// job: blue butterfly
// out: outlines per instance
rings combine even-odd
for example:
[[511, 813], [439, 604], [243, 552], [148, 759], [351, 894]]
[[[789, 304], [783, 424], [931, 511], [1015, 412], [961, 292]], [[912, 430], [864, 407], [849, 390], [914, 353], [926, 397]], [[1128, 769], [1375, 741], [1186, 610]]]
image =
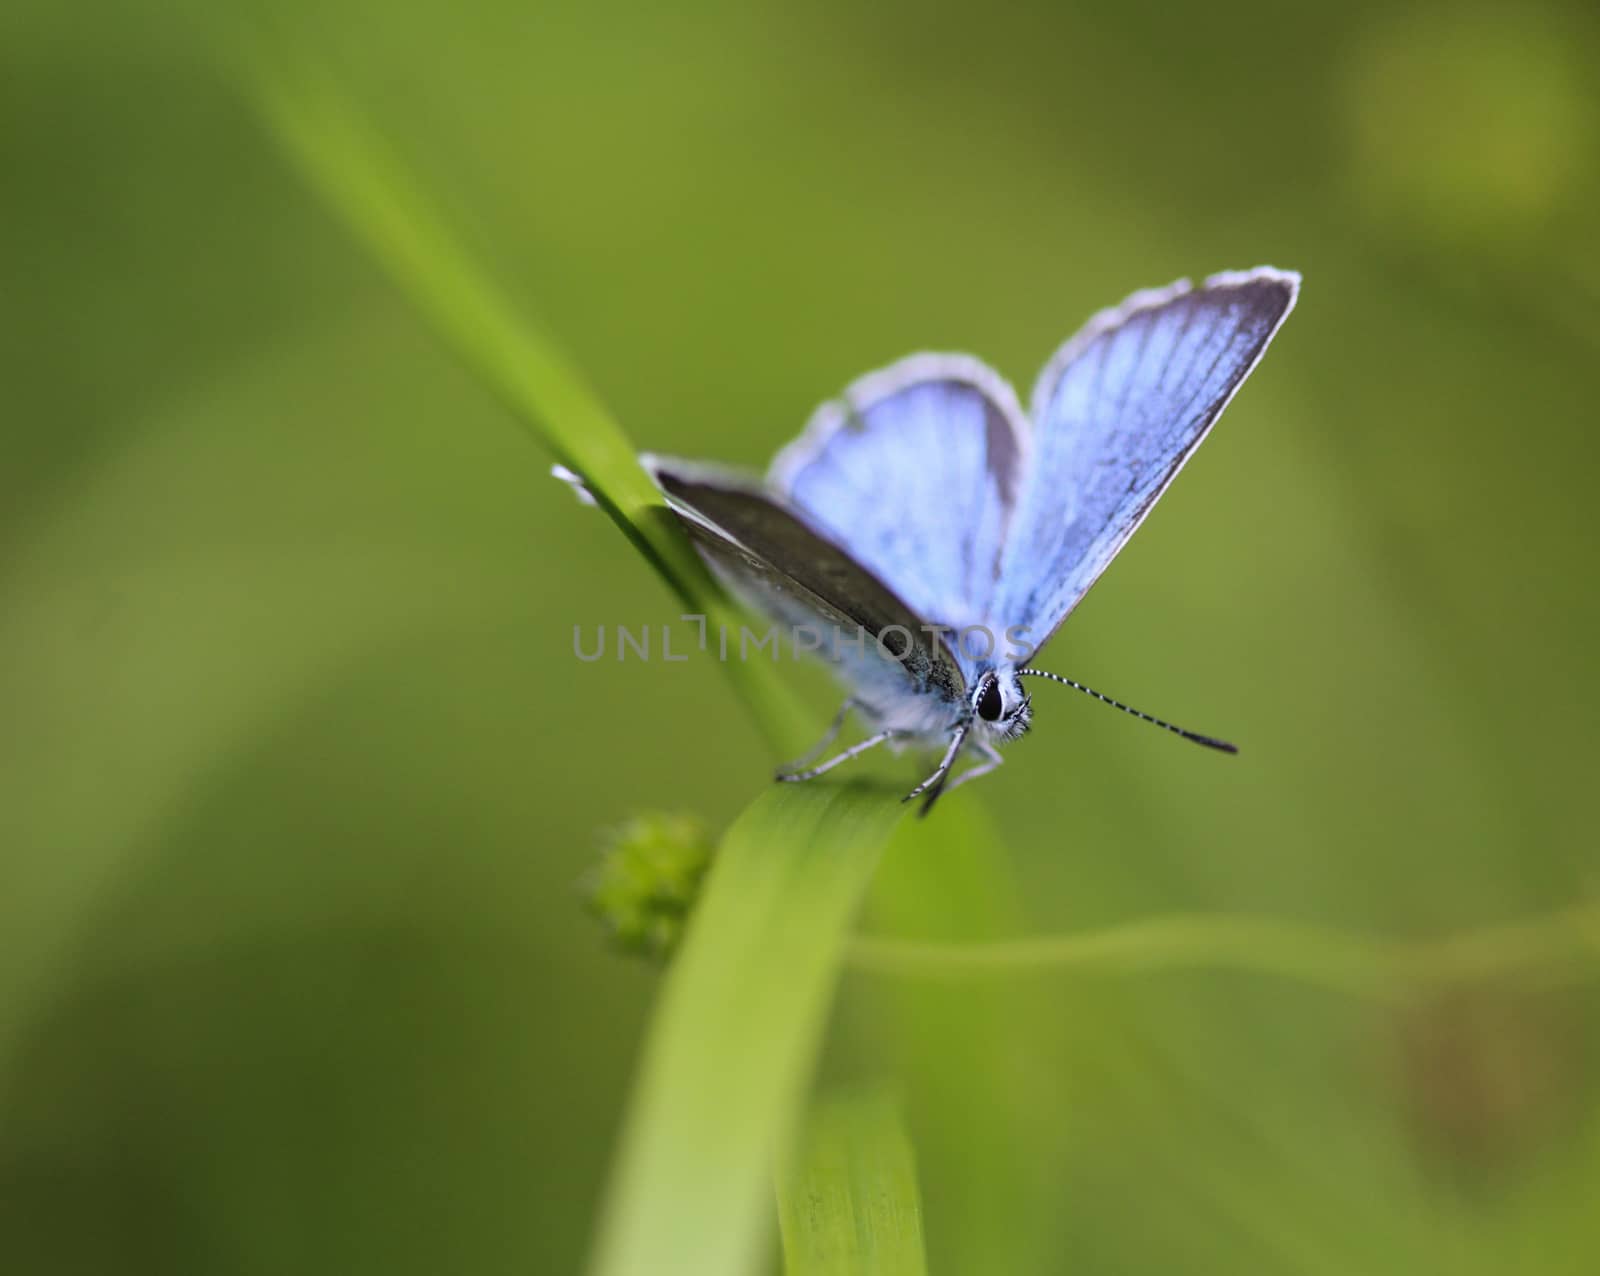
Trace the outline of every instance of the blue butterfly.
[[[1043, 676], [1085, 692], [1198, 743], [1232, 752], [1233, 746], [1139, 713], [1071, 680], [1034, 669], [1030, 663], [1134, 532], [1259, 360], [1296, 301], [1300, 276], [1266, 267], [1140, 292], [1096, 316], [1045, 364], [1025, 415], [1011, 386], [982, 362], [964, 355], [918, 354], [861, 379], [815, 414], [802, 436], [777, 456], [764, 483], [710, 466], [654, 456], [642, 458], [703, 557], [738, 597], [781, 623], [835, 638], [819, 646], [850, 694], [818, 748], [778, 775], [784, 781], [809, 780], [880, 744], [938, 747], [940, 762], [906, 797], [925, 796], [924, 813], [942, 792], [993, 770], [1003, 760], [996, 746], [1026, 732], [1033, 712], [1021, 679]], [[851, 709], [866, 717], [871, 734], [821, 764], [806, 766], [836, 739]], [[974, 764], [951, 781], [952, 769], [965, 754]]]

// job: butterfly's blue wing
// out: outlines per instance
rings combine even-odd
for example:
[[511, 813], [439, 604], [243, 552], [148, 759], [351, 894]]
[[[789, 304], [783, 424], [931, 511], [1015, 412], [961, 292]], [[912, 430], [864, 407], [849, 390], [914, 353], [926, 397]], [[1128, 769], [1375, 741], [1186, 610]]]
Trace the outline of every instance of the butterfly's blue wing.
[[641, 457], [707, 564], [741, 601], [786, 627], [779, 635], [780, 650], [791, 646], [796, 628], [808, 631], [804, 644], [829, 663], [880, 725], [915, 733], [934, 733], [949, 728], [965, 702], [966, 683], [946, 643], [927, 628], [920, 616], [880, 580], [755, 481], [725, 469], [656, 456]]
[[1027, 644], [1036, 650], [1070, 613], [1135, 530], [1249, 374], [1296, 300], [1299, 275], [1262, 268], [1214, 276], [1197, 289], [1183, 281], [1165, 289], [1138, 293], [1096, 317], [1058, 352], [1041, 374], [1032, 399], [1033, 452], [1004, 548], [993, 615], [996, 624], [1025, 626]]
[[857, 380], [839, 401], [821, 407], [800, 438], [777, 456], [768, 477], [773, 489], [871, 571], [928, 622], [956, 627], [981, 623], [987, 618], [1007, 525], [1024, 468], [1027, 428], [1012, 387], [985, 365], [967, 356], [923, 353]]

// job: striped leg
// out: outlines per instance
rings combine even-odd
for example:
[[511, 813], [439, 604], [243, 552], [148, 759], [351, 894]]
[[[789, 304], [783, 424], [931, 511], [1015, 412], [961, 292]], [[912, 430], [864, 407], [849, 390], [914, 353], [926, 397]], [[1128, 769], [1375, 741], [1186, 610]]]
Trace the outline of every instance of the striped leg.
[[847, 698], [820, 740], [802, 756], [780, 767], [778, 773], [778, 778], [783, 779], [787, 774], [799, 771], [823, 753], [828, 746], [837, 738], [851, 710], [859, 706], [853, 698]]
[[951, 741], [936, 770], [904, 797], [901, 801], [910, 801], [925, 793], [926, 797], [918, 816], [925, 816], [931, 809], [938, 796], [966, 738], [970, 728], [964, 725], [956, 728]]
[[948, 784], [946, 788], [946, 792], [952, 792], [969, 781], [991, 772], [1000, 766], [1005, 759], [990, 743], [980, 742], [973, 747], [983, 756], [984, 761], [970, 768]]
[[811, 780], [831, 770], [842, 763], [876, 746], [904, 733], [890, 729], [881, 731], [846, 749], [824, 762], [807, 770], [795, 772], [780, 772], [776, 778], [783, 782], [798, 782]]

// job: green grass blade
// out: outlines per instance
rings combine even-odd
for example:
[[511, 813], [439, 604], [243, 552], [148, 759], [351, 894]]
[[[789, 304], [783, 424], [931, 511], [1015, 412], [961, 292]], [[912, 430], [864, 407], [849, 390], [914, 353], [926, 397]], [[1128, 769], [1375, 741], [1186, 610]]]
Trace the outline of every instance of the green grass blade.
[[734, 823], [723, 841], [657, 1005], [636, 1081], [592, 1268], [595, 1276], [745, 1276], [759, 1259], [770, 1222], [769, 1167], [795, 1122], [838, 977], [846, 935], [887, 839], [904, 810], [896, 794], [857, 786], [773, 786]]
[[564, 463], [581, 472], [608, 512], [688, 602], [698, 602], [700, 571], [687, 545], [656, 522], [661, 498], [636, 462], [634, 448], [578, 373], [546, 337], [514, 310], [445, 224], [409, 171], [335, 86], [305, 66], [257, 66], [257, 101], [274, 137], [306, 181], [344, 221], [458, 353]]
[[[902, 1092], [918, 1146], [921, 1190], [928, 1207], [927, 1241], [935, 1268], [957, 1272], [1003, 1272], [1011, 1276], [1059, 1269], [1048, 1256], [1057, 1184], [1041, 1138], [1040, 1095], [1065, 1104], [1054, 1039], [1059, 1000], [1041, 985], [904, 980], [871, 983], [863, 989], [867, 1020]], [[1027, 931], [1029, 922], [1009, 861], [982, 803], [968, 790], [946, 798], [931, 819], [901, 825], [887, 851], [864, 912], [873, 928], [904, 943], [928, 943], [957, 950]]]
[[[737, 633], [740, 620], [665, 508], [658, 490], [638, 463], [635, 447], [568, 359], [494, 287], [488, 274], [449, 228], [412, 175], [330, 79], [295, 59], [258, 54], [249, 68], [257, 108], [274, 139], [305, 180], [341, 218], [451, 346], [562, 464], [579, 473], [603, 510], [665, 580], [684, 605], [707, 617], [709, 626]], [[785, 685], [761, 662], [723, 661], [723, 667], [774, 747], [784, 753], [800, 747], [812, 730]]]
[[779, 1175], [779, 1215], [787, 1276], [922, 1276], [926, 1271], [920, 1200], [914, 1153], [897, 1103], [886, 1092], [828, 1096], [813, 1105], [795, 1152]]

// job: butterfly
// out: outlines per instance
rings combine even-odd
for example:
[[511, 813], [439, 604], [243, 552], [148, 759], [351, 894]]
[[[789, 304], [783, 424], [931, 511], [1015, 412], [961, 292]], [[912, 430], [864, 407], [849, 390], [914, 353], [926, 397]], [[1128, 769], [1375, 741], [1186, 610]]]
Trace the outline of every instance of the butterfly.
[[[924, 797], [924, 815], [941, 793], [991, 771], [1003, 761], [997, 747], [1026, 733], [1033, 713], [1023, 678], [1050, 678], [1205, 746], [1235, 753], [1234, 746], [1141, 713], [1067, 678], [1032, 668], [1032, 661], [1138, 527], [1260, 359], [1297, 299], [1299, 275], [1266, 267], [1138, 292], [1095, 316], [1046, 363], [1025, 414], [1011, 385], [979, 360], [960, 354], [917, 354], [862, 378], [816, 412], [800, 437], [777, 455], [764, 482], [725, 468], [650, 454], [640, 458], [701, 555], [736, 597], [783, 625], [834, 638], [815, 647], [845, 685], [849, 696], [817, 748], [777, 774], [786, 783], [812, 779], [880, 744], [938, 749], [938, 765], [905, 798]], [[863, 740], [812, 766], [837, 737], [851, 711], [860, 712], [870, 729]], [[950, 778], [963, 756], [973, 764]]]

